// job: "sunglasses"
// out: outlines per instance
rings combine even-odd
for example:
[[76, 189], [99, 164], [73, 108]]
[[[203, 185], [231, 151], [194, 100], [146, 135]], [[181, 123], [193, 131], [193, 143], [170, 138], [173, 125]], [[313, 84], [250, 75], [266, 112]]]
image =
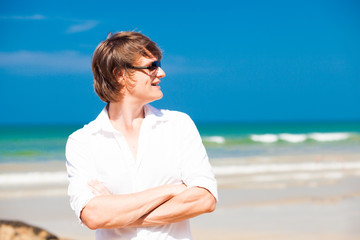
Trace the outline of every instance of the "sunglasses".
[[136, 69], [149, 69], [151, 72], [157, 70], [160, 66], [161, 68], [161, 61], [156, 61], [152, 62], [150, 66], [132, 66], [129, 68]]

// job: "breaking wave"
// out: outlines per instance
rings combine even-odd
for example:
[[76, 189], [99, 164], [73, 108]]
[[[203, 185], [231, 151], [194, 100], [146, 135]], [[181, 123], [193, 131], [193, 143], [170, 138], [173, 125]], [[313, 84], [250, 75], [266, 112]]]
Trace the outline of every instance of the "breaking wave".
[[0, 174], [0, 186], [23, 186], [46, 185], [63, 184], [67, 184], [68, 182], [67, 177], [67, 173], [63, 171], [59, 171], [55, 172], [34, 172], [18, 173], [14, 173]]
[[352, 140], [356, 141], [360, 141], [360, 133], [341, 132], [335, 133], [319, 133], [315, 132], [313, 133], [302, 133], [296, 134], [290, 133], [286, 133], [270, 134], [272, 133], [264, 134], [254, 134], [234, 136], [233, 135], [225, 136], [204, 136], [202, 141], [206, 144], [217, 144], [221, 145], [226, 144], [252, 144], [261, 143], [265, 144], [276, 143], [290, 143], [292, 144], [310, 142], [318, 142], [318, 143], [347, 141]]

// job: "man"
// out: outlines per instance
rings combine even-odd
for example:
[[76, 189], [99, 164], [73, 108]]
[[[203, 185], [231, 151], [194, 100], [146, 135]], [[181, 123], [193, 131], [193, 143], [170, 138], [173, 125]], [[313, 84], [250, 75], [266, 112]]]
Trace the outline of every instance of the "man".
[[111, 36], [99, 44], [94, 53], [92, 64], [95, 91], [107, 105], [96, 119], [71, 135], [68, 140], [66, 150], [70, 203], [80, 220], [91, 229], [96, 229], [96, 239], [192, 239], [188, 219], [214, 210], [217, 199], [217, 185], [206, 152], [194, 123], [186, 114], [174, 111], [159, 110], [148, 104], [162, 98], [163, 94], [159, 85], [160, 81], [166, 75], [160, 66], [161, 52], [154, 42], [142, 34], [134, 32], [121, 32]]

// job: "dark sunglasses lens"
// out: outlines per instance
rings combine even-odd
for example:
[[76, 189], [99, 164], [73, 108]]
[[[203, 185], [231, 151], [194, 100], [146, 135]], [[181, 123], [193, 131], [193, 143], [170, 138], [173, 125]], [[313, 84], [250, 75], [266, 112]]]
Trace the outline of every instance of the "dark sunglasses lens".
[[161, 67], [161, 65], [160, 61], [155, 61], [153, 62], [152, 62], [150, 71], [151, 70], [155, 70], [160, 67]]

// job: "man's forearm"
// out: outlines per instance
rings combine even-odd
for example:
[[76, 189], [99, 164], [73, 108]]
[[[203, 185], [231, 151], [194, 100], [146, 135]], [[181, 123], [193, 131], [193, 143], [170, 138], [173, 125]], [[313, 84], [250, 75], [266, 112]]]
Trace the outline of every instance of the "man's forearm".
[[137, 193], [122, 195], [105, 195], [97, 196], [89, 201], [89, 202], [84, 208], [81, 214], [81, 218], [85, 225], [92, 229], [103, 228], [120, 228], [128, 225], [139, 219], [143, 215], [148, 213], [186, 188], [182, 185], [165, 185]]
[[167, 224], [182, 221], [199, 215], [205, 213], [211, 212], [215, 210], [216, 201], [212, 194], [204, 188], [196, 187], [192, 187], [170, 199], [159, 206], [149, 213], [141, 217], [141, 218], [129, 225], [131, 227], [135, 227], [154, 226]]

